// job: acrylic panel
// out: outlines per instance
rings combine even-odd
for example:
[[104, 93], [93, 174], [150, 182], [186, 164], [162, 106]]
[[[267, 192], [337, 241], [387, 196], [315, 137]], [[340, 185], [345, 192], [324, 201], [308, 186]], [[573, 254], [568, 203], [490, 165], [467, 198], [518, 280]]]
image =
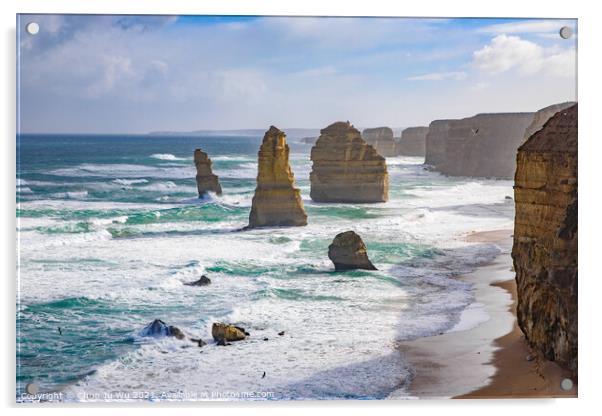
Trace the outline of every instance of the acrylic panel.
[[151, 401], [563, 397], [577, 397], [577, 19], [72, 15], [17, 15], [17, 314], [16, 401], [21, 402], [146, 402]]

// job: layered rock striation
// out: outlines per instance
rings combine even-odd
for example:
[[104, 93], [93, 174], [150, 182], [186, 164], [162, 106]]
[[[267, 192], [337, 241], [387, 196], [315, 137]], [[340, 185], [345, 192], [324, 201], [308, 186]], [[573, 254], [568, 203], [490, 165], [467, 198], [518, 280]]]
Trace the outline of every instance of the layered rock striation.
[[513, 178], [516, 166], [516, 152], [518, 147], [522, 142], [525, 130], [532, 122], [534, 113], [492, 113], [479, 115], [450, 122], [444, 146], [445, 150], [444, 161], [437, 163], [434, 168], [447, 175], [454, 176], [488, 177], [499, 178]]
[[199, 197], [203, 197], [209, 192], [213, 192], [218, 195], [222, 195], [222, 189], [218, 177], [212, 171], [212, 162], [207, 153], [203, 152], [200, 148], [194, 151], [194, 161], [197, 173], [196, 178], [197, 186]]
[[551, 105], [547, 107], [541, 109], [536, 112], [531, 123], [526, 129], [523, 138], [523, 142], [530, 138], [535, 132], [539, 131], [548, 120], [558, 112], [565, 109], [570, 107], [576, 103], [574, 102], [565, 102]]
[[377, 153], [374, 147], [365, 142], [358, 131], [348, 122], [337, 122], [321, 130], [320, 136], [311, 151], [312, 171], [310, 175], [311, 187], [311, 199], [317, 202], [337, 202], [358, 203], [387, 202], [389, 181], [385, 158]]
[[346, 231], [335, 236], [334, 240], [329, 247], [328, 256], [335, 266], [335, 270], [339, 271], [359, 269], [372, 270], [377, 270], [368, 257], [366, 246], [360, 236], [353, 231]]
[[377, 128], [372, 128], [364, 129], [361, 135], [362, 137], [367, 143], [372, 145], [380, 155], [387, 157], [396, 156], [396, 143], [394, 139], [394, 135], [392, 129], [388, 127], [379, 127]]
[[272, 125], [264, 136], [262, 144], [258, 153], [258, 168], [257, 185], [252, 202], [248, 228], [271, 226], [302, 226], [307, 224], [307, 216], [305, 212], [299, 189], [295, 188], [294, 176], [289, 163], [289, 147], [286, 141], [286, 134]]
[[518, 298], [517, 309], [518, 323], [530, 345], [545, 356], [577, 374], [578, 319], [577, 308], [577, 256], [578, 252], [577, 231], [577, 155], [578, 107], [574, 105], [555, 114], [518, 149], [515, 182], [515, 199], [516, 207], [514, 237], [512, 255], [516, 276]]
[[402, 131], [400, 139], [396, 143], [396, 153], [397, 155], [425, 157], [426, 149], [426, 137], [430, 127], [422, 127], [413, 127], [407, 128]]
[[450, 123], [454, 120], [446, 119], [441, 120], [436, 120], [430, 123], [427, 134], [425, 138], [425, 164], [430, 165], [435, 168], [445, 161], [446, 157], [446, 144]]

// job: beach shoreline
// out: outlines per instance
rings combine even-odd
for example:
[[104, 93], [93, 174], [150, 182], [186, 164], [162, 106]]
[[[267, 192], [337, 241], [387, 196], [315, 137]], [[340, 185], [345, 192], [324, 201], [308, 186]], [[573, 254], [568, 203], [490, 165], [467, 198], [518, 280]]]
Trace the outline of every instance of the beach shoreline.
[[[570, 375], [555, 363], [542, 359], [530, 351], [518, 326], [515, 313], [516, 307], [516, 286], [510, 253], [512, 245], [511, 230], [496, 230], [469, 234], [464, 239], [469, 242], [495, 244], [502, 250], [494, 260], [459, 278], [474, 285], [475, 305], [484, 307], [489, 319], [467, 330], [454, 330], [435, 336], [400, 343], [398, 349], [412, 365], [414, 372], [408, 391], [410, 397], [431, 399], [442, 398], [474, 399], [487, 398], [532, 398], [577, 397], [577, 384], [569, 391], [562, 390], [559, 383]], [[395, 398], [394, 392], [389, 398]]]

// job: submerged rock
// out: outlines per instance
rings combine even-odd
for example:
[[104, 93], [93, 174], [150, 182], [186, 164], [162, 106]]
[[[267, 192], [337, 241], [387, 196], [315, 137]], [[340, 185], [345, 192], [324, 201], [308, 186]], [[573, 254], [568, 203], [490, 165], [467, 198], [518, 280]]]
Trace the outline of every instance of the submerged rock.
[[372, 145], [381, 156], [389, 157], [396, 155], [396, 146], [392, 129], [388, 127], [380, 127], [376, 128], [363, 129], [361, 136], [368, 144]]
[[212, 282], [211, 281], [207, 276], [203, 275], [197, 281], [189, 282], [184, 283], [184, 285], [191, 286], [205, 286], [210, 284]]
[[330, 259], [334, 264], [337, 271], [358, 269], [373, 270], [377, 270], [368, 258], [366, 246], [360, 236], [353, 231], [347, 231], [337, 235], [329, 247], [328, 255]]
[[577, 375], [578, 361], [578, 311], [577, 307], [578, 271], [578, 179], [578, 108], [576, 104], [569, 108], [558, 112], [544, 124], [543, 128], [532, 135], [518, 150], [515, 180], [515, 222], [512, 255], [517, 285], [517, 321], [530, 346], [549, 360], [555, 361]]
[[203, 152], [200, 148], [194, 151], [194, 160], [197, 172], [196, 177], [197, 186], [199, 197], [203, 197], [209, 192], [213, 192], [218, 195], [222, 195], [222, 189], [218, 177], [212, 171], [212, 162], [207, 153]]
[[289, 163], [289, 147], [286, 141], [286, 134], [272, 125], [264, 136], [262, 144], [258, 153], [258, 168], [257, 185], [252, 202], [248, 228], [271, 226], [303, 226], [307, 224], [307, 216], [305, 212], [299, 189], [295, 188], [294, 176]]
[[389, 181], [385, 158], [377, 153], [374, 147], [364, 141], [359, 132], [348, 122], [337, 122], [321, 130], [321, 134], [311, 151], [312, 169], [310, 176], [311, 186], [310, 197], [317, 202], [339, 202], [358, 203], [381, 202], [387, 201]]
[[229, 341], [235, 341], [244, 340], [249, 334], [243, 328], [239, 327], [233, 325], [220, 322], [217, 322], [212, 324], [212, 336], [216, 342], [224, 344]]

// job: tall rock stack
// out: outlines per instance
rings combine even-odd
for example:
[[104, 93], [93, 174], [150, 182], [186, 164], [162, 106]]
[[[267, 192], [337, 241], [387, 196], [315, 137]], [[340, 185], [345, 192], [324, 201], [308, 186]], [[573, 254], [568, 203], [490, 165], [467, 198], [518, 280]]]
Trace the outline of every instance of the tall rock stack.
[[461, 176], [507, 178], [513, 177], [516, 167], [516, 152], [518, 147], [522, 142], [525, 129], [533, 122], [534, 113], [493, 113], [479, 115], [450, 122], [449, 129], [445, 143], [445, 161], [436, 165], [436, 169], [447, 175], [454, 176]]
[[411, 127], [403, 130], [400, 138], [396, 145], [396, 155], [413, 156], [417, 156], [424, 157], [426, 150], [426, 138], [429, 128], [427, 127]]
[[454, 120], [445, 119], [443, 120], [436, 120], [430, 123], [428, 131], [425, 140], [425, 164], [435, 167], [446, 161], [446, 144], [450, 123]]
[[377, 128], [372, 128], [364, 129], [362, 133], [362, 137], [367, 143], [372, 145], [380, 155], [387, 157], [396, 156], [396, 144], [392, 129], [388, 127], [379, 127]]
[[335, 202], [358, 203], [385, 202], [388, 198], [388, 176], [385, 158], [377, 153], [373, 146], [366, 143], [362, 138], [359, 131], [348, 122], [337, 122], [321, 130], [320, 136], [311, 151], [312, 171], [310, 175], [312, 200], [319, 202]]
[[307, 224], [307, 216], [305, 212], [299, 189], [294, 187], [294, 177], [289, 162], [289, 147], [286, 141], [286, 134], [272, 125], [264, 136], [262, 144], [258, 153], [258, 168], [257, 185], [253, 199], [248, 228], [271, 226], [302, 226]]
[[194, 162], [197, 170], [196, 179], [199, 197], [203, 197], [209, 192], [213, 192], [218, 195], [222, 195], [222, 189], [218, 177], [212, 171], [212, 162], [208, 155], [200, 149], [195, 149], [194, 154]]
[[578, 335], [577, 330], [577, 288], [578, 284], [577, 265], [578, 244], [577, 231], [578, 191], [577, 187], [578, 109], [576, 105], [560, 111], [546, 122], [542, 129], [533, 134], [518, 150], [515, 180], [515, 200], [516, 206], [514, 238], [512, 253], [516, 277], [518, 295], [517, 314], [518, 322], [529, 344], [550, 360], [556, 361], [576, 375]]
[[525, 133], [523, 139], [523, 143], [527, 140], [536, 132], [541, 129], [546, 122], [553, 116], [558, 112], [565, 109], [570, 107], [576, 103], [574, 102], [563, 102], [565, 103], [554, 104], [539, 110], [535, 113], [532, 123], [526, 128]]

